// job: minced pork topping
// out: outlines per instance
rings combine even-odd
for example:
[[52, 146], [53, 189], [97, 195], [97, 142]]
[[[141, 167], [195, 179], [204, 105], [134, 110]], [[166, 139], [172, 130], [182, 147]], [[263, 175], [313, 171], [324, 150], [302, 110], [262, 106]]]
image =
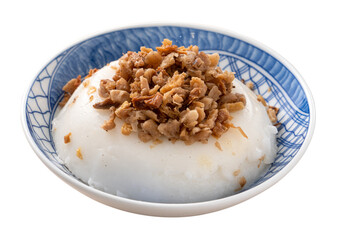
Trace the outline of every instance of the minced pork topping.
[[191, 144], [197, 141], [205, 143], [211, 135], [218, 138], [232, 126], [230, 112], [238, 111], [244, 108], [246, 101], [244, 95], [232, 93], [234, 73], [223, 71], [218, 67], [219, 55], [215, 54], [209, 55], [199, 51], [198, 46], [178, 47], [169, 40], [165, 39], [162, 45], [154, 50], [149, 48], [141, 47], [141, 52], [128, 52], [119, 59], [119, 66], [113, 79], [105, 79], [101, 80], [98, 93], [104, 100], [93, 105], [96, 109], [109, 109], [111, 113], [110, 119], [101, 126], [107, 131], [116, 126], [112, 123], [116, 117], [124, 121], [121, 132], [127, 136], [131, 132], [137, 132], [139, 138], [144, 142], [159, 139], [162, 135], [173, 141], [182, 140], [187, 144]]
[[[223, 71], [218, 67], [219, 55], [215, 53], [210, 55], [199, 51], [198, 46], [180, 47], [172, 45], [172, 41], [165, 39], [162, 45], [154, 50], [150, 48], [142, 47], [139, 52], [129, 51], [120, 58], [116, 72], [112, 79], [102, 79], [98, 89], [98, 94], [103, 100], [94, 104], [93, 107], [97, 109], [105, 109], [109, 111], [109, 119], [101, 126], [104, 130], [108, 131], [116, 127], [115, 118], [119, 118], [124, 122], [121, 128], [122, 134], [128, 135], [135, 131], [142, 142], [156, 141], [163, 136], [167, 137], [170, 141], [183, 140], [187, 145], [197, 142], [207, 143], [209, 136], [218, 138], [230, 128], [237, 128], [244, 137], [248, 138], [240, 127], [234, 126], [231, 122], [230, 112], [242, 110], [245, 106], [246, 100], [243, 94], [232, 93], [234, 72]], [[71, 80], [64, 88], [67, 99], [73, 91], [80, 83], [80, 77]], [[96, 71], [92, 70], [91, 75]]]

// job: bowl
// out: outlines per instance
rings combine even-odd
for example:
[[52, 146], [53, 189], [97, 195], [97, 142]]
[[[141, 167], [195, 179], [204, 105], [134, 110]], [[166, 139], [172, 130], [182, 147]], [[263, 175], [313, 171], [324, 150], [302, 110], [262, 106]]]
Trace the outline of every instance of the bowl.
[[[44, 67], [30, 84], [23, 100], [22, 119], [23, 128], [28, 141], [35, 152], [45, 165], [60, 178], [80, 192], [93, 199], [115, 208], [135, 213], [156, 216], [187, 216], [203, 214], [227, 208], [246, 200], [260, 193], [273, 185], [289, 172], [301, 158], [310, 142], [315, 127], [315, 106], [309, 89], [301, 76], [292, 65], [274, 51], [256, 41], [231, 32], [212, 29], [203, 29], [198, 27], [162, 25], [160, 26], [141, 26], [115, 30], [92, 37], [73, 45], [56, 56]], [[211, 201], [182, 204], [170, 204], [146, 202], [128, 199], [106, 193], [91, 187], [79, 180], [64, 165], [57, 155], [51, 133], [51, 123], [59, 102], [63, 96], [62, 88], [66, 82], [78, 75], [84, 76], [88, 74], [89, 69], [100, 68], [110, 62], [119, 58], [127, 51], [138, 51], [143, 46], [154, 48], [160, 45], [164, 38], [170, 39], [177, 45], [198, 45], [201, 50], [207, 53], [218, 53], [220, 57], [219, 65], [222, 69], [235, 72], [238, 79], [254, 82], [254, 91], [264, 97], [269, 104], [279, 108], [278, 119], [280, 123], [277, 136], [278, 152], [275, 160], [265, 175], [243, 191], [231, 196]]]

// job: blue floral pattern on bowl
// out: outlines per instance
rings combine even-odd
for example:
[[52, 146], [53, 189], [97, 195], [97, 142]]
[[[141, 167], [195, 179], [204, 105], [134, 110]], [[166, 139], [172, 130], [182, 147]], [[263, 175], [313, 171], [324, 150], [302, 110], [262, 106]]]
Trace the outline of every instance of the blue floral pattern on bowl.
[[164, 38], [169, 38], [177, 45], [198, 45], [200, 50], [210, 53], [218, 52], [220, 56], [219, 64], [222, 69], [236, 72], [236, 78], [254, 82], [255, 92], [263, 96], [269, 104], [279, 108], [278, 121], [282, 124], [278, 126], [278, 151], [277, 156], [267, 173], [246, 189], [256, 186], [269, 179], [288, 165], [304, 143], [309, 129], [310, 119], [310, 110], [307, 97], [303, 87], [290, 69], [268, 52], [252, 44], [234, 36], [211, 31], [194, 28], [174, 26], [154, 26], [152, 27], [141, 27], [119, 30], [99, 35], [76, 44], [61, 53], [45, 66], [35, 79], [28, 92], [25, 108], [25, 118], [29, 133], [41, 152], [47, 157], [49, 161], [66, 174], [74, 176], [62, 163], [57, 155], [51, 135], [51, 124], [54, 113], [62, 96], [62, 88], [66, 82], [79, 75], [84, 76], [88, 74], [89, 69], [102, 67], [108, 63], [119, 58], [127, 51], [137, 51], [143, 46], [155, 48], [160, 45]]

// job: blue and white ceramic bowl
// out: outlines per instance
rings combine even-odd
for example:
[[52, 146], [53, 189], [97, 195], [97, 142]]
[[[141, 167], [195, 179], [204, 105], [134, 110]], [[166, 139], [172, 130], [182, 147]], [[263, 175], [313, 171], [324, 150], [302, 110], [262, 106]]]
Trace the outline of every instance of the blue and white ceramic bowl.
[[[206, 213], [229, 207], [252, 197], [270, 187], [288, 173], [299, 160], [305, 151], [311, 139], [315, 123], [315, 113], [314, 104], [310, 91], [299, 73], [283, 58], [272, 50], [253, 40], [228, 32], [220, 32], [216, 30], [207, 30], [193, 27], [177, 26], [144, 26], [117, 30], [92, 37], [76, 44], [65, 50], [49, 62], [41, 71], [31, 84], [24, 98], [22, 120], [26, 136], [33, 149], [46, 166], [67, 183], [86, 195], [109, 206], [128, 211], [143, 214], [159, 216], [188, 216]], [[108, 63], [119, 58], [127, 51], [138, 51], [140, 46], [155, 47], [161, 44], [163, 38], [169, 38], [177, 45], [198, 45], [200, 50], [210, 53], [218, 52], [220, 56], [220, 68], [235, 72], [238, 79], [250, 80], [254, 83], [256, 92], [263, 96], [269, 104], [280, 108], [278, 115], [278, 120], [281, 124], [278, 128], [278, 155], [267, 173], [246, 190], [235, 195], [213, 201], [185, 204], [165, 204], [136, 201], [112, 195], [93, 188], [80, 181], [62, 164], [57, 155], [51, 133], [51, 124], [54, 113], [62, 95], [62, 88], [66, 82], [78, 75], [87, 76], [89, 69], [102, 67]]]

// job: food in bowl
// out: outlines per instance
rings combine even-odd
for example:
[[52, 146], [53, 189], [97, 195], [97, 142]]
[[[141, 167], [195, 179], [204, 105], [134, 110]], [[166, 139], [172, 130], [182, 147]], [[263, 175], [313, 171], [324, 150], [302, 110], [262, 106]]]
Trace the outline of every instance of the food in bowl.
[[234, 77], [234, 73], [223, 71], [217, 66], [219, 59], [219, 54], [209, 55], [199, 51], [198, 46], [178, 47], [166, 38], [162, 45], [155, 50], [142, 46], [140, 53], [128, 52], [119, 59], [98, 70], [94, 69], [82, 80], [80, 76], [68, 82], [64, 88], [65, 96], [61, 103], [63, 107], [53, 120], [52, 133], [58, 155], [73, 174], [84, 182], [95, 188], [115, 195], [137, 200], [166, 203], [181, 203], [198, 202], [222, 198], [236, 193], [249, 186], [265, 173], [276, 156], [276, 136], [277, 130], [275, 126], [277, 109], [267, 105], [261, 96], [257, 96], [245, 85]]

